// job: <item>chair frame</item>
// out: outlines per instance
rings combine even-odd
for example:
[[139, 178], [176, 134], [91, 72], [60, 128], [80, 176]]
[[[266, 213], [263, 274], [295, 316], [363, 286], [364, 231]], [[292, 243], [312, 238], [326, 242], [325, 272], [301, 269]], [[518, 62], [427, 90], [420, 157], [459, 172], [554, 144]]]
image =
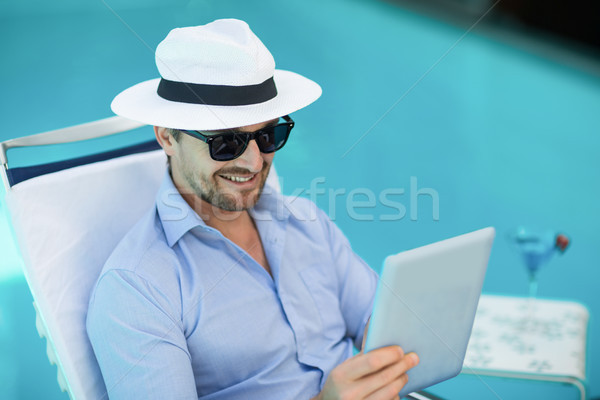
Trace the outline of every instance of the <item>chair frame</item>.
[[32, 135], [8, 140], [0, 143], [0, 162], [2, 165], [2, 179], [6, 190], [9, 191], [11, 186], [9, 182], [7, 173], [9, 168], [8, 161], [8, 150], [15, 148], [70, 143], [108, 136], [145, 126], [145, 124], [134, 121], [118, 116], [115, 116], [91, 122]]

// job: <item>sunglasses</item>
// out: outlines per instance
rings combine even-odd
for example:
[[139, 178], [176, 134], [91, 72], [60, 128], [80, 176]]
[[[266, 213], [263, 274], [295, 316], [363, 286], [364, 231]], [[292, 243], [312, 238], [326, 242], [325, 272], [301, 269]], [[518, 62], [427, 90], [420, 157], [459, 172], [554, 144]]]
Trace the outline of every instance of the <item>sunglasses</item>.
[[263, 153], [272, 153], [282, 148], [285, 144], [294, 125], [294, 121], [288, 115], [281, 117], [286, 121], [275, 125], [269, 126], [253, 132], [244, 132], [231, 130], [227, 132], [213, 135], [207, 135], [198, 131], [179, 130], [208, 144], [211, 158], [217, 161], [229, 161], [237, 158], [243, 154], [247, 147], [250, 140], [256, 140], [259, 150]]

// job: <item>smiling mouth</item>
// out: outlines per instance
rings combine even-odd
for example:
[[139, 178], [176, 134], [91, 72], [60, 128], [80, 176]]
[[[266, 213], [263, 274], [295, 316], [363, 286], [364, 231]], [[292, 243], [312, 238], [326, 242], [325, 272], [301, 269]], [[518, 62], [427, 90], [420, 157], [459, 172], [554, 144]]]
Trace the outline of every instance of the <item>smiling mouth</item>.
[[249, 176], [241, 177], [243, 176], [229, 175], [218, 175], [221, 177], [230, 181], [238, 183], [242, 183], [247, 182], [253, 179], [257, 174]]

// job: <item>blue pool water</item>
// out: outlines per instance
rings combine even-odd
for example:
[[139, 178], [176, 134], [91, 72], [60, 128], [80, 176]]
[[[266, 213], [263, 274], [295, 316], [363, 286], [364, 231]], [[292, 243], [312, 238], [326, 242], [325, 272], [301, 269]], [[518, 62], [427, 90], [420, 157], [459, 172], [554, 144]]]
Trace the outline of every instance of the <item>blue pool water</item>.
[[[573, 245], [563, 256], [555, 258], [539, 273], [539, 296], [575, 300], [587, 305], [591, 313], [588, 377], [592, 396], [600, 396], [600, 346], [593, 333], [599, 330], [600, 297], [596, 294], [600, 277], [598, 240], [600, 163], [597, 153], [600, 146], [600, 79], [562, 63], [474, 31], [456, 43], [466, 30], [378, 1], [355, 0], [264, 2], [230, 1], [152, 1], [140, 3], [124, 0], [88, 3], [70, 1], [55, 3], [9, 1], [0, 3], [0, 80], [1, 140], [68, 126], [110, 116], [109, 103], [117, 92], [137, 82], [157, 76], [152, 50], [172, 27], [205, 23], [219, 17], [234, 17], [246, 20], [275, 56], [278, 68], [294, 70], [321, 83], [324, 95], [315, 104], [294, 114], [297, 125], [287, 146], [275, 157], [284, 192], [310, 196], [320, 189], [314, 200], [332, 216], [360, 255], [378, 271], [385, 255], [493, 224], [500, 234], [494, 247], [483, 291], [515, 295], [527, 295], [527, 275], [518, 255], [503, 236], [518, 225], [562, 230], [572, 237]], [[55, 382], [55, 368], [46, 363], [44, 343], [37, 338], [31, 301], [5, 221], [0, 218], [0, 399], [67, 399]], [[461, 389], [466, 398], [495, 398], [490, 387], [504, 399], [514, 398], [510, 390], [542, 390], [538, 387], [513, 388], [505, 381], [467, 379], [445, 390], [450, 399]], [[15, 165], [50, 160], [118, 144], [114, 142], [14, 153]], [[544, 398], [566, 398], [568, 389], [560, 386]], [[392, 190], [394, 206], [379, 200], [384, 190]]]

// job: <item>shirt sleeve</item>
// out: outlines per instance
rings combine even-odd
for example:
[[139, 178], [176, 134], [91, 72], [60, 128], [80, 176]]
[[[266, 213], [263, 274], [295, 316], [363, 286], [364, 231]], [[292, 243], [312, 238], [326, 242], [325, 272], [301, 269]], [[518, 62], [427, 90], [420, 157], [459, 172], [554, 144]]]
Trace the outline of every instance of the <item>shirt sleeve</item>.
[[190, 357], [180, 319], [174, 318], [175, 312], [172, 302], [151, 284], [133, 272], [126, 270], [110, 270], [99, 281], [90, 303], [87, 319], [87, 331], [104, 379], [109, 399], [198, 399]]
[[341, 312], [346, 323], [348, 336], [352, 338], [355, 348], [361, 349], [365, 327], [371, 315], [378, 278], [377, 273], [364, 262], [352, 249], [348, 240], [342, 232], [329, 218], [325, 213], [321, 211], [328, 232], [332, 254], [335, 261], [336, 271], [339, 284], [339, 295]]

